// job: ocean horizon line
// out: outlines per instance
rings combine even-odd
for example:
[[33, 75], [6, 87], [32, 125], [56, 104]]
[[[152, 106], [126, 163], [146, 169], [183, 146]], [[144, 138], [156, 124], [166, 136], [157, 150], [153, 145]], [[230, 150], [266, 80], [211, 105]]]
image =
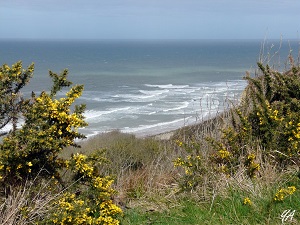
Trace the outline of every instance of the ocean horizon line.
[[17, 38], [13, 37], [15, 38], [0, 38], [0, 41], [31, 41], [60, 42], [70, 41], [75, 42], [77, 41], [82, 42], [99, 42], [104, 42], [108, 41], [115, 42], [119, 41], [124, 42], [157, 42], [155, 41], [164, 42], [168, 41], [175, 42], [185, 42], [192, 41], [190, 42], [205, 41], [223, 41], [227, 42], [234, 41], [262, 41], [260, 42], [269, 41], [284, 41], [282, 42], [291, 41], [300, 41], [300, 39], [298, 38], [209, 38], [211, 39], [205, 38], [201, 39], [201, 38], [178, 39], [176, 38], [172, 39], [172, 38], [122, 38], [70, 38]]

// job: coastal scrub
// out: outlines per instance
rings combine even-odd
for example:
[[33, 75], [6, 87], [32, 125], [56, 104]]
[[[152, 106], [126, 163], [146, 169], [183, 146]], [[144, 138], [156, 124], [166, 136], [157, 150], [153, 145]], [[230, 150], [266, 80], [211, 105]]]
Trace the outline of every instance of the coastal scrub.
[[[87, 125], [83, 115], [86, 105], [74, 105], [75, 101], [80, 97], [83, 91], [83, 85], [74, 85], [66, 92], [65, 97], [57, 97], [58, 93], [64, 88], [69, 88], [72, 82], [67, 79], [69, 71], [65, 70], [59, 74], [48, 72], [53, 82], [50, 92], [42, 91], [38, 96], [34, 91], [28, 99], [24, 99], [20, 91], [29, 81], [33, 74], [33, 64], [25, 70], [22, 69], [22, 63], [18, 62], [11, 67], [4, 65], [0, 68], [0, 92], [2, 96], [0, 103], [0, 130], [8, 124], [13, 124], [10, 132], [2, 132], [3, 139], [0, 144], [0, 199], [5, 199], [1, 207], [0, 212], [3, 216], [2, 221], [15, 221], [24, 224], [113, 224], [119, 224], [117, 216], [122, 215], [122, 210], [111, 200], [116, 191], [111, 187], [113, 179], [100, 173], [100, 167], [107, 162], [102, 155], [103, 151], [96, 151], [91, 155], [75, 154], [68, 158], [60, 157], [67, 146], [80, 147], [76, 140], [86, 138], [83, 134], [79, 133], [78, 129]], [[25, 189], [29, 187], [28, 191], [18, 193], [26, 193], [19, 206], [12, 210], [12, 215], [6, 210], [10, 207], [8, 199], [12, 198], [13, 190]], [[45, 199], [44, 204], [36, 204], [35, 200], [40, 202], [40, 196]], [[35, 209], [35, 205], [41, 205], [39, 209]]]

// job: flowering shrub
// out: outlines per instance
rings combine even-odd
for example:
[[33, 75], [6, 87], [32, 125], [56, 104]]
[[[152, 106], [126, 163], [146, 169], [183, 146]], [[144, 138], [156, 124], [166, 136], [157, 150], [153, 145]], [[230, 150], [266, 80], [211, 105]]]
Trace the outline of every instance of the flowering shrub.
[[230, 128], [226, 130], [225, 129], [222, 131], [223, 135], [220, 141], [218, 141], [215, 139], [211, 138], [207, 138], [208, 141], [215, 151], [214, 152], [211, 156], [211, 161], [216, 164], [216, 165], [219, 169], [219, 171], [228, 174], [232, 174], [236, 167], [239, 163], [239, 150], [238, 152], [239, 147], [237, 145], [237, 139], [236, 141], [237, 136], [233, 129]]
[[57, 92], [62, 88], [71, 84], [67, 79], [67, 72], [66, 70], [60, 75], [50, 73], [54, 83], [52, 88], [51, 93], [42, 92], [39, 96], [32, 94], [32, 96], [23, 107], [22, 115], [24, 122], [21, 128], [13, 131], [3, 138], [3, 142], [0, 146], [0, 174], [2, 181], [9, 183], [13, 183], [26, 178], [26, 179], [36, 177], [37, 174], [50, 177], [54, 176], [60, 180], [58, 170], [66, 166], [65, 161], [57, 156], [63, 148], [70, 145], [75, 146], [75, 139], [85, 137], [78, 132], [78, 128], [87, 125], [83, 117], [84, 105], [75, 106], [74, 112], [70, 109], [75, 100], [80, 96], [83, 90], [83, 86], [79, 85], [72, 87], [67, 93], [65, 98], [55, 99]]
[[219, 165], [222, 171], [225, 171], [230, 174], [234, 173], [236, 169], [242, 162], [247, 170], [247, 174], [251, 177], [255, 177], [260, 169], [260, 165], [257, 161], [256, 153], [252, 149], [260, 145], [263, 149], [261, 157], [263, 161], [268, 160], [272, 158], [278, 166], [285, 167], [290, 164], [299, 164], [300, 146], [300, 116], [299, 112], [300, 108], [300, 67], [292, 64], [291, 69], [284, 73], [272, 70], [268, 65], [264, 66], [260, 63], [257, 63], [261, 73], [257, 78], [246, 77], [248, 83], [241, 103], [239, 106], [232, 108], [232, 125], [222, 130], [223, 134], [219, 140], [209, 138], [211, 145], [215, 148], [215, 152], [212, 156], [213, 161]]
[[[233, 175], [241, 168], [245, 168], [247, 175], [251, 178], [256, 177], [260, 170], [260, 164], [267, 161], [282, 169], [292, 164], [299, 166], [300, 146], [300, 66], [294, 65], [291, 59], [291, 69], [283, 73], [271, 69], [269, 65], [265, 66], [258, 62], [259, 72], [259, 76], [252, 78], [248, 76], [245, 78], [248, 82], [241, 103], [237, 106], [232, 107], [230, 112], [231, 118], [224, 128], [220, 128], [222, 134], [217, 138], [208, 136], [206, 140], [212, 148], [207, 164], [211, 164], [213, 168], [217, 168], [218, 172], [224, 173], [229, 176]], [[188, 146], [188, 144], [178, 141], [177, 144], [189, 155], [185, 158], [179, 158], [174, 161], [175, 165], [183, 168], [185, 172], [184, 179], [187, 186], [194, 187], [201, 176], [203, 169], [200, 165], [205, 163], [196, 157], [202, 155], [197, 148]], [[256, 153], [260, 151], [260, 158]]]
[[179, 157], [175, 160], [173, 161], [175, 167], [179, 167], [183, 168], [185, 173], [182, 180], [180, 182], [180, 188], [183, 190], [193, 190], [198, 184], [202, 182], [204, 176], [207, 170], [203, 164], [204, 160], [203, 159], [200, 155], [201, 155], [201, 151], [200, 147], [196, 142], [192, 142], [188, 144], [181, 141], [177, 140], [177, 144], [179, 148], [180, 148], [188, 153], [188, 155], [184, 157]]
[[33, 74], [34, 68], [34, 64], [32, 64], [26, 69], [22, 69], [22, 62], [20, 61], [10, 67], [5, 63], [0, 69], [0, 96], [1, 96], [0, 100], [0, 136], [6, 135], [8, 132], [1, 131], [7, 124], [12, 123], [12, 131], [16, 130], [17, 126], [18, 118], [22, 113], [24, 108], [28, 102], [24, 100], [20, 91], [29, 81]]
[[122, 210], [112, 202], [111, 197], [115, 192], [111, 187], [113, 181], [109, 176], [101, 177], [98, 173], [97, 165], [100, 166], [102, 162], [105, 162], [105, 159], [101, 157], [101, 152], [98, 151], [89, 156], [78, 153], [72, 156], [71, 160], [68, 163], [74, 175], [73, 180], [74, 183], [67, 192], [64, 193], [55, 205], [53, 212], [46, 224], [72, 224], [76, 225], [93, 224], [103, 224], [112, 225], [119, 224], [119, 220], [115, 218], [122, 214]]
[[[78, 128], [86, 126], [83, 114], [85, 105], [72, 105], [82, 95], [83, 85], [72, 86], [64, 98], [57, 98], [57, 93], [64, 87], [69, 87], [72, 83], [67, 80], [68, 71], [64, 70], [60, 75], [50, 72], [53, 81], [53, 85], [49, 93], [44, 91], [39, 95], [32, 93], [32, 97], [26, 100], [21, 98], [20, 89], [27, 84], [33, 73], [33, 64], [26, 70], [22, 70], [21, 62], [10, 67], [4, 65], [0, 70], [0, 91], [3, 96], [0, 102], [0, 130], [11, 122], [13, 126], [9, 133], [2, 132], [3, 139], [0, 145], [0, 174], [1, 194], [5, 193], [10, 187], [20, 187], [30, 181], [38, 183], [37, 190], [32, 189], [32, 196], [43, 191], [38, 188], [47, 186], [47, 196], [50, 191], [54, 195], [43, 205], [47, 210], [47, 215], [38, 214], [35, 218], [34, 224], [119, 224], [117, 217], [123, 211], [113, 203], [112, 197], [115, 192], [111, 187], [113, 180], [107, 176], [100, 176], [100, 167], [105, 160], [102, 156], [102, 152], [98, 151], [88, 156], [81, 154], [75, 154], [69, 159], [60, 157], [63, 149], [68, 146], [79, 147], [74, 140], [85, 138], [78, 132]], [[27, 202], [23, 208], [19, 209], [25, 218], [30, 206], [26, 206]], [[24, 121], [20, 128], [16, 128], [20, 117]], [[62, 174], [68, 175], [64, 178]]]
[[256, 176], [256, 174], [260, 169], [260, 164], [256, 162], [255, 163], [256, 155], [252, 153], [248, 155], [245, 161], [245, 165], [247, 169], [247, 172], [248, 176], [252, 178]]
[[247, 90], [248, 101], [252, 110], [247, 116], [252, 128], [251, 135], [258, 140], [265, 150], [263, 157], [270, 155], [283, 167], [289, 164], [299, 163], [300, 145], [299, 147], [300, 130], [298, 124], [300, 125], [300, 117], [299, 113], [300, 107], [300, 69], [299, 65], [294, 65], [293, 61], [290, 57], [291, 69], [288, 71], [283, 73], [273, 70], [267, 65], [258, 64], [261, 74], [259, 77], [255, 78], [246, 77], [249, 83]]
[[295, 190], [296, 192], [296, 188], [295, 186], [291, 186], [289, 187], [280, 189], [275, 195], [274, 200], [275, 201], [280, 202], [284, 200], [285, 198], [293, 194], [294, 194]]
[[[253, 153], [246, 153], [250, 151], [246, 147], [249, 146], [251, 138], [249, 136], [246, 132], [250, 132], [251, 128], [250, 128], [243, 123], [244, 125], [240, 127], [236, 130], [230, 127], [222, 130], [222, 136], [220, 140], [209, 138], [207, 139], [212, 147], [214, 148], [214, 152], [211, 156], [211, 162], [216, 164], [220, 172], [224, 173], [230, 176], [234, 174], [241, 165], [245, 165], [249, 177], [253, 178], [257, 173], [260, 169], [260, 165], [256, 160], [256, 155]], [[243, 121], [245, 119], [247, 117], [243, 117]], [[240, 116], [238, 111], [238, 115]]]

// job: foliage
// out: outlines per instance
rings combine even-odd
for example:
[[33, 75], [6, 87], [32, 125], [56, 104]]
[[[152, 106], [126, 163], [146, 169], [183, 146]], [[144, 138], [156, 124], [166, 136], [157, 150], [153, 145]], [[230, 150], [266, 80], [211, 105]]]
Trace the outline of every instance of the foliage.
[[247, 91], [252, 108], [251, 112], [246, 116], [251, 125], [251, 134], [255, 139], [260, 141], [260, 143], [265, 149], [265, 153], [263, 157], [272, 156], [279, 165], [283, 167], [292, 164], [299, 164], [300, 144], [299, 146], [300, 134], [300, 116], [299, 112], [300, 108], [300, 66], [294, 64], [292, 58], [290, 58], [291, 65], [291, 69], [286, 72], [282, 73], [271, 69], [269, 65], [264, 66], [258, 62], [258, 66], [262, 74], [256, 78], [246, 77], [249, 83]]
[[180, 149], [184, 149], [187, 153], [188, 154], [184, 157], [181, 156], [174, 160], [174, 166], [176, 167], [180, 167], [184, 169], [184, 175], [180, 181], [179, 179], [179, 185], [181, 190], [188, 190], [192, 191], [193, 190], [201, 183], [202, 183], [206, 174], [208, 169], [204, 159], [203, 158], [201, 153], [201, 149], [200, 145], [196, 142], [185, 143], [181, 141], [177, 140], [177, 144]]
[[[291, 69], [285, 72], [279, 72], [272, 69], [267, 65], [257, 64], [261, 74], [255, 78], [251, 78], [250, 76], [246, 76], [248, 83], [245, 96], [241, 105], [235, 110], [238, 120], [234, 119], [233, 122], [234, 133], [238, 138], [237, 143], [240, 147], [239, 151], [244, 154], [242, 146], [253, 146], [253, 142], [263, 147], [262, 161], [269, 160], [271, 157], [280, 167], [284, 168], [288, 165], [299, 164], [300, 144], [299, 146], [300, 134], [300, 66], [294, 65], [291, 58]], [[243, 130], [247, 131], [247, 139], [244, 138]], [[248, 155], [247, 159], [255, 157]], [[251, 165], [252, 168], [257, 166]]]
[[[104, 135], [102, 140], [93, 139], [83, 143], [81, 149], [68, 148], [66, 153], [66, 146], [77, 147], [75, 140], [83, 137], [76, 129], [85, 125], [83, 116], [84, 106], [72, 106], [82, 91], [82, 86], [76, 86], [70, 89], [65, 98], [57, 98], [57, 93], [64, 87], [68, 87], [72, 84], [67, 79], [67, 70], [59, 75], [50, 72], [54, 85], [50, 92], [43, 92], [39, 95], [34, 94], [28, 99], [23, 98], [19, 88], [17, 98], [6, 105], [14, 104], [19, 106], [9, 108], [4, 105], [1, 109], [1, 125], [8, 119], [13, 125], [20, 117], [24, 122], [19, 129], [16, 125], [3, 139], [0, 148], [0, 163], [1, 188], [7, 191], [0, 194], [0, 221], [14, 221], [6, 224], [144, 224], [269, 224], [296, 223], [300, 221], [299, 212], [300, 208], [299, 157], [300, 122], [299, 113], [300, 68], [291, 61], [291, 69], [285, 72], [279, 72], [266, 65], [258, 64], [258, 77], [245, 76], [248, 84], [239, 105], [232, 107], [228, 117], [223, 118], [225, 126], [218, 119], [211, 122], [214, 128], [195, 129], [191, 135], [177, 138], [176, 145], [171, 147], [167, 141], [160, 142], [149, 139], [138, 139], [133, 136], [117, 133]], [[114, 188], [121, 190], [117, 200], [125, 206], [124, 217], [121, 210], [114, 202], [116, 192]], [[13, 73], [8, 66], [3, 66], [1, 77], [5, 68], [6, 76]], [[108, 174], [117, 171], [116, 184]], [[111, 151], [94, 151], [101, 146]], [[191, 192], [178, 192], [178, 186], [183, 190]], [[107, 166], [107, 157], [113, 162]], [[15, 109], [14, 114], [7, 111]], [[27, 193], [28, 182], [31, 186]]]
[[[0, 146], [0, 172], [2, 181], [11, 184], [18, 181], [36, 177], [38, 174], [49, 177], [55, 176], [56, 179], [60, 179], [58, 171], [66, 166], [65, 161], [58, 156], [60, 152], [64, 147], [72, 145], [76, 147], [75, 139], [85, 137], [78, 132], [78, 128], [88, 125], [84, 122], [83, 113], [85, 105], [76, 106], [72, 112], [70, 109], [75, 100], [80, 96], [83, 90], [83, 86], [79, 85], [72, 87], [67, 93], [65, 98], [56, 99], [57, 92], [63, 88], [70, 86], [71, 82], [67, 80], [67, 69], [62, 74], [58, 75], [50, 71], [50, 75], [53, 79], [53, 85], [50, 95], [44, 91], [38, 96], [33, 93], [30, 99], [25, 101], [27, 103], [20, 106], [23, 110], [21, 111], [24, 122], [21, 128], [13, 131], [3, 138], [3, 142]], [[14, 65], [8, 74], [13, 74], [15, 66]], [[12, 105], [13, 109], [17, 107]]]
[[[46, 189], [53, 195], [44, 207], [48, 213], [42, 213], [35, 217], [34, 224], [119, 224], [117, 217], [123, 211], [113, 203], [112, 197], [115, 192], [111, 187], [113, 180], [108, 176], [102, 176], [99, 169], [106, 161], [102, 156], [102, 150], [89, 155], [75, 154], [70, 158], [61, 158], [61, 152], [68, 146], [80, 147], [75, 141], [86, 137], [78, 132], [78, 128], [87, 126], [83, 116], [85, 105], [72, 105], [82, 93], [83, 85], [72, 86], [64, 98], [57, 98], [57, 94], [65, 87], [69, 87], [72, 83], [67, 79], [68, 71], [64, 70], [60, 75], [50, 72], [53, 82], [50, 93], [43, 91], [38, 97], [34, 92], [28, 100], [21, 98], [20, 89], [27, 84], [33, 73], [33, 65], [23, 71], [21, 61], [10, 68], [5, 64], [0, 71], [1, 85], [1, 92], [6, 96], [1, 101], [1, 116], [0, 114], [1, 129], [11, 121], [14, 128], [4, 137], [0, 146], [0, 180], [2, 191], [1, 196], [8, 196], [11, 188], [18, 189], [32, 181], [37, 182], [36, 189], [31, 189], [29, 194], [24, 197], [29, 198], [37, 193], [43, 193], [42, 184], [46, 182]], [[32, 209], [25, 199], [21, 209], [17, 208], [16, 212], [21, 212], [21, 216], [16, 213], [19, 221], [26, 221], [27, 215], [32, 215]], [[20, 118], [24, 121], [20, 128], [16, 126]], [[4, 202], [4, 209], [6, 209], [6, 202]]]
[[[0, 102], [0, 130], [6, 126], [11, 122], [13, 126], [13, 130], [16, 130], [18, 118], [23, 111], [28, 102], [24, 100], [20, 92], [20, 91], [29, 81], [32, 76], [33, 76], [34, 64], [31, 64], [26, 70], [22, 68], [22, 62], [20, 61], [16, 63], [10, 68], [6, 63], [0, 69], [0, 97], [1, 95]], [[0, 132], [0, 137], [8, 133], [6, 132]]]
[[[219, 195], [214, 198], [213, 201], [198, 201], [200, 200], [185, 197], [177, 199], [177, 204], [162, 212], [158, 210], [151, 211], [147, 211], [141, 208], [130, 209], [124, 212], [125, 215], [122, 224], [145, 224], [149, 223], [154, 224], [237, 224], [278, 224], [298, 224], [300, 219], [299, 211], [300, 207], [299, 200], [300, 192], [296, 190], [292, 195], [290, 195], [282, 201], [278, 202], [274, 202], [274, 188], [269, 189], [264, 186], [261, 194], [254, 192], [242, 190], [241, 187], [228, 187], [226, 195]], [[287, 210], [295, 211], [294, 215], [289, 217], [284, 218], [283, 216]]]
[[287, 197], [293, 194], [294, 194], [295, 190], [296, 192], [296, 188], [295, 186], [291, 186], [289, 187], [280, 189], [276, 194], [274, 198], [274, 201], [282, 201]]
[[[280, 72], [276, 71], [269, 66], [258, 63], [259, 73], [257, 77], [253, 78], [248, 75], [244, 78], [249, 82], [242, 97], [241, 102], [238, 106], [233, 106], [231, 110], [231, 118], [229, 124], [228, 121], [222, 129], [220, 126], [221, 134], [219, 138], [208, 136], [205, 141], [210, 145], [211, 149], [209, 154], [207, 149], [201, 152], [194, 144], [190, 149], [190, 142], [184, 143], [180, 142], [181, 150], [185, 151], [188, 155], [186, 159], [182, 158], [175, 159], [175, 166], [180, 166], [186, 171], [182, 180], [187, 186], [192, 185], [194, 189], [195, 180], [200, 179], [203, 172], [203, 168], [199, 168], [199, 159], [206, 154], [210, 155], [206, 164], [211, 164], [214, 172], [226, 174], [228, 176], [234, 176], [239, 171], [244, 170], [249, 178], [254, 178], [260, 173], [261, 167], [261, 163], [271, 161], [274, 167], [285, 170], [288, 166], [295, 165], [299, 167], [300, 145], [300, 66], [294, 64], [291, 57], [291, 69], [285, 72]], [[205, 140], [193, 140], [192, 143], [195, 142], [199, 145]]]
[[74, 182], [66, 192], [54, 204], [51, 215], [46, 223], [47, 224], [72, 224], [76, 225], [95, 224], [119, 224], [119, 221], [115, 218], [122, 213], [121, 209], [112, 202], [111, 197], [115, 192], [111, 187], [113, 181], [109, 176], [103, 177], [99, 176], [98, 170], [102, 163], [107, 161], [101, 157], [103, 152], [96, 151], [94, 154], [88, 156], [78, 153], [72, 156], [71, 160], [68, 162], [73, 173], [73, 177], [72, 181]]

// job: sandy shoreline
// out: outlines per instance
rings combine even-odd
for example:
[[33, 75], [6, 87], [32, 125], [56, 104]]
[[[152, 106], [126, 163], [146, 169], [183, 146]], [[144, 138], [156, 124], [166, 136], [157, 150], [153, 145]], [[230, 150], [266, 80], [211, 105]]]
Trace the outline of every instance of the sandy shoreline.
[[209, 121], [211, 121], [215, 119], [219, 116], [225, 112], [219, 112], [221, 113], [213, 114], [212, 114], [209, 116], [200, 120], [194, 121], [181, 126], [179, 126], [176, 128], [166, 129], [166, 128], [159, 131], [151, 131], [136, 133], [131, 133], [134, 135], [138, 138], [144, 138], [151, 137], [158, 140], [170, 140], [174, 135], [176, 133], [181, 130], [186, 128], [200, 126]]
[[176, 130], [172, 131], [171, 131], [158, 134], [150, 136], [151, 137], [155, 138], [153, 139], [164, 140], [170, 140], [173, 136], [175, 134]]

